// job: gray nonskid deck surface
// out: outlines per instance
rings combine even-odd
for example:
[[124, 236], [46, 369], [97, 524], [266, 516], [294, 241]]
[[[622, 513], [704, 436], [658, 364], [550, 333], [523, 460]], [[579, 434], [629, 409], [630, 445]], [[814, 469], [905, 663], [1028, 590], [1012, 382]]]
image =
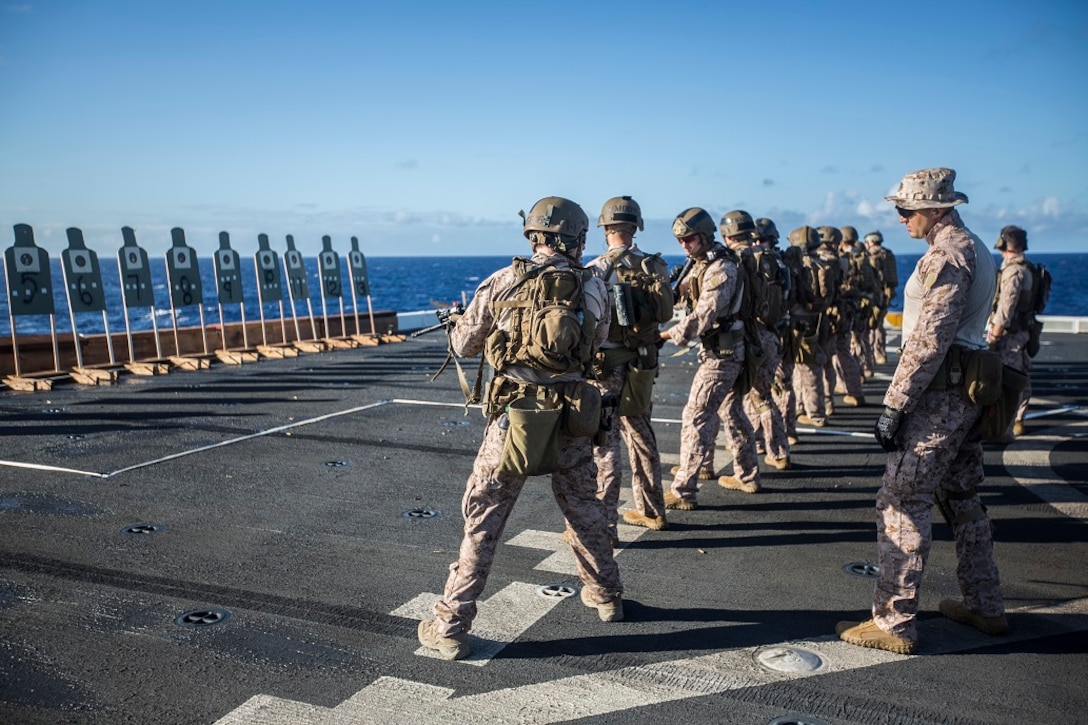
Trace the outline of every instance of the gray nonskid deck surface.
[[[697, 512], [669, 512], [669, 530], [657, 532], [623, 526], [617, 556], [626, 589], [624, 623], [604, 624], [578, 601], [573, 562], [560, 537], [562, 521], [545, 477], [529, 480], [503, 536], [474, 631], [474, 657], [447, 663], [419, 653], [414, 628], [440, 591], [460, 540], [460, 502], [484, 424], [478, 410], [465, 411], [455, 368], [428, 382], [445, 357], [445, 342], [436, 334], [407, 342], [145, 379], [127, 378], [115, 388], [64, 387], [45, 393], [0, 395], [0, 723], [363, 723], [557, 722], [820, 723], [1040, 723], [1081, 720], [1088, 705], [1088, 481], [1088, 337], [1049, 334], [1033, 375], [1035, 400], [1025, 436], [1008, 446], [987, 446], [985, 502], [995, 523], [997, 553], [1014, 633], [991, 639], [938, 616], [937, 602], [958, 595], [951, 532], [939, 519], [922, 595], [921, 655], [906, 657], [844, 645], [832, 636], [837, 620], [865, 617], [873, 580], [855, 573], [875, 560], [874, 498], [885, 458], [870, 433], [893, 364], [866, 383], [866, 408], [838, 410], [827, 430], [803, 430], [790, 472], [764, 471], [764, 490], [751, 496], [704, 483]], [[695, 363], [690, 354], [665, 358], [655, 394], [655, 425], [666, 471], [677, 460], [680, 416]], [[716, 465], [729, 473], [729, 456], [719, 442]]]

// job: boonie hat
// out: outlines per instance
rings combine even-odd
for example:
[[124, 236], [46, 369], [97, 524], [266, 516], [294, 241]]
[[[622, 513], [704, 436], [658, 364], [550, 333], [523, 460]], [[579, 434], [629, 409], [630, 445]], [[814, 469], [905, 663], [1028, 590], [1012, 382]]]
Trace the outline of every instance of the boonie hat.
[[906, 174], [900, 182], [898, 189], [894, 195], [885, 197], [886, 201], [892, 202], [898, 207], [909, 210], [951, 207], [968, 202], [968, 197], [961, 192], [954, 191], [953, 185], [956, 175], [955, 171], [948, 168], [936, 167], [916, 171]]

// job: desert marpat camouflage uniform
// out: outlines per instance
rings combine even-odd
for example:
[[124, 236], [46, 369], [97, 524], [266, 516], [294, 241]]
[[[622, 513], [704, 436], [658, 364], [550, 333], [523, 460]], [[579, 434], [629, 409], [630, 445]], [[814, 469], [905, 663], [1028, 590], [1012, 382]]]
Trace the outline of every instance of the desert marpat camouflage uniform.
[[790, 452], [786, 422], [772, 392], [782, 363], [782, 343], [779, 334], [759, 324], [760, 341], [765, 356], [754, 381], [752, 389], [744, 398], [744, 411], [752, 424], [755, 436], [763, 442], [768, 457], [781, 461], [788, 458]]
[[989, 522], [975, 489], [984, 479], [979, 407], [967, 401], [960, 387], [938, 390], [928, 390], [953, 343], [976, 349], [982, 347], [982, 332], [988, 310], [979, 301], [993, 297], [995, 269], [987, 248], [965, 227], [956, 210], [951, 210], [927, 235], [930, 248], [919, 261], [906, 286], [902, 353], [883, 404], [907, 413], [898, 434], [900, 450], [890, 453], [877, 497], [879, 572], [871, 611], [879, 629], [908, 640], [917, 640], [916, 621], [919, 590], [932, 539], [932, 513], [938, 488], [951, 494], [948, 503], [957, 522], [953, 527], [959, 563], [957, 573], [966, 608], [983, 616], [1000, 616], [1005, 612]]
[[[618, 520], [618, 505], [622, 478], [620, 441], [626, 444], [631, 471], [632, 502], [639, 513], [652, 518], [666, 516], [660, 457], [651, 420], [652, 408], [640, 416], [615, 416], [612, 427], [604, 433], [604, 443], [593, 447], [594, 457], [598, 467], [597, 480], [598, 497], [607, 505], [610, 532], [615, 536]], [[620, 395], [627, 376], [627, 367], [624, 363], [613, 368], [595, 383], [603, 394]], [[611, 289], [611, 262], [603, 255], [585, 265]], [[632, 254], [642, 256], [635, 243], [629, 249]], [[602, 343], [602, 349], [613, 343]], [[653, 352], [656, 359], [656, 348]]]
[[[451, 565], [443, 596], [434, 607], [437, 634], [447, 636], [469, 631], [477, 612], [477, 601], [485, 586], [497, 545], [509, 515], [527, 477], [497, 472], [506, 436], [498, 415], [489, 418], [463, 499], [464, 533], [457, 561]], [[559, 437], [559, 470], [551, 475], [552, 491], [566, 521], [569, 539], [580, 578], [596, 602], [609, 602], [622, 594], [622, 586], [607, 527], [607, 515], [604, 504], [596, 496], [596, 471], [589, 437], [572, 437], [561, 429]], [[454, 352], [463, 358], [481, 354], [493, 320], [491, 300], [512, 286], [516, 274], [511, 266], [492, 274], [480, 284], [473, 299], [450, 334]], [[585, 283], [585, 305], [599, 321], [594, 344], [599, 345], [608, 334], [608, 305], [604, 284], [594, 277]], [[537, 384], [582, 379], [580, 372], [554, 376], [530, 368], [514, 366], [504, 372], [505, 377]], [[508, 330], [508, 312], [499, 317], [498, 328]], [[538, 253], [531, 259], [539, 265], [550, 259]], [[557, 265], [566, 265], [565, 257]]]
[[1030, 375], [1031, 359], [1026, 350], [1030, 334], [1017, 312], [1021, 294], [1030, 294], [1033, 282], [1031, 273], [1023, 254], [1003, 261], [1000, 272], [997, 291], [988, 327], [1000, 327], [1003, 331], [996, 345], [996, 351], [1001, 355], [1002, 363], [1029, 376], [1027, 384], [1021, 394], [1019, 405], [1007, 435], [1011, 435], [1011, 427], [1017, 422], [1023, 422], [1031, 395]]
[[[743, 410], [743, 397], [732, 390], [744, 360], [743, 321], [735, 320], [732, 330], [737, 336], [732, 356], [722, 357], [701, 347], [698, 353], [699, 366], [693, 378], [688, 400], [682, 412], [679, 465], [672, 487], [673, 495], [693, 502], [697, 499], [699, 466], [710, 459], [718, 429], [716, 418], [724, 404], [728, 412], [727, 431], [734, 457], [734, 476], [743, 482], [759, 484], [759, 471], [752, 426]], [[719, 319], [730, 317], [737, 295], [738, 268], [727, 256], [723, 246], [716, 242], [712, 248], [715, 258], [707, 263], [701, 273], [698, 285], [699, 293], [691, 311], [667, 332], [676, 345], [684, 346], [699, 339], [711, 330]]]

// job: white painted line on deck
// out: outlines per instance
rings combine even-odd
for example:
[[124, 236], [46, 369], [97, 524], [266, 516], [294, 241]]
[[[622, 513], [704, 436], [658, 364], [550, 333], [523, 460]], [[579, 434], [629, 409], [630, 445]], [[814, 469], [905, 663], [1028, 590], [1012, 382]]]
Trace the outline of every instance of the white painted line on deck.
[[13, 461], [0, 460], [0, 466], [57, 472], [70, 473], [93, 477], [106, 478], [110, 474], [106, 474], [95, 472], [91, 472], [61, 467], [39, 464], [28, 463]]
[[[771, 684], [908, 661], [917, 658], [848, 645], [830, 636], [721, 651], [708, 655], [575, 676], [456, 698], [455, 690], [393, 677], [381, 677], [334, 708], [317, 707], [266, 695], [254, 696], [214, 725], [326, 725], [460, 722], [514, 723], [540, 725], [601, 716], [625, 710]], [[929, 620], [922, 625], [922, 656], [949, 654], [986, 646], [1032, 640], [1040, 636], [1088, 630], [1088, 599], [1075, 599], [1053, 606], [1017, 610], [1011, 613], [1047, 619], [1047, 627], [1021, 627], [1009, 636], [993, 638], [945, 619]], [[756, 662], [755, 654], [770, 646], [803, 648], [818, 653], [826, 664], [812, 673], [783, 673], [765, 669]], [[935, 647], [925, 646], [927, 641], [938, 643]]]

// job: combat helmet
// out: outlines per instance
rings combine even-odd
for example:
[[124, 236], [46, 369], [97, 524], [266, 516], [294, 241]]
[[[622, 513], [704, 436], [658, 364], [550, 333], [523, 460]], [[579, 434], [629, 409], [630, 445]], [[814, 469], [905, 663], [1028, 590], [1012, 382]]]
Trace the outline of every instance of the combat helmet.
[[773, 245], [776, 244], [780, 237], [779, 233], [775, 224], [770, 218], [760, 218], [755, 220], [757, 236], [760, 240], [766, 241]]
[[883, 244], [884, 239], [882, 233], [879, 231], [873, 231], [866, 234], [864, 238], [864, 242], [868, 244], [868, 243]]
[[1013, 225], [1009, 225], [1002, 228], [994, 248], [1000, 251], [1023, 252], [1028, 248], [1026, 231], [1018, 226]]
[[677, 239], [697, 234], [701, 235], [705, 243], [709, 243], [714, 240], [715, 230], [715, 225], [711, 216], [705, 209], [698, 207], [694, 207], [683, 210], [675, 219], [671, 230]]
[[535, 203], [527, 215], [523, 212], [519, 212], [523, 219], [523, 234], [534, 245], [545, 244], [564, 254], [572, 253], [584, 245], [589, 218], [578, 204], [566, 198], [553, 196], [544, 198]]
[[790, 232], [788, 238], [791, 246], [800, 247], [810, 252], [821, 245], [821, 239], [816, 229], [806, 225], [795, 229]]
[[840, 228], [841, 237], [841, 241], [853, 245], [859, 241], [858, 233], [856, 228], [852, 226], [845, 226]]
[[752, 217], [747, 211], [741, 210], [735, 210], [726, 213], [721, 219], [719, 229], [723, 238], [726, 239], [739, 236], [747, 240], [754, 238], [756, 235], [756, 226]]
[[820, 226], [817, 230], [821, 243], [829, 247], [836, 249], [842, 240], [843, 235], [837, 228], [830, 226]]
[[598, 220], [597, 227], [621, 224], [632, 224], [640, 231], [644, 230], [644, 225], [639, 204], [630, 196], [612, 197], [604, 203]]

